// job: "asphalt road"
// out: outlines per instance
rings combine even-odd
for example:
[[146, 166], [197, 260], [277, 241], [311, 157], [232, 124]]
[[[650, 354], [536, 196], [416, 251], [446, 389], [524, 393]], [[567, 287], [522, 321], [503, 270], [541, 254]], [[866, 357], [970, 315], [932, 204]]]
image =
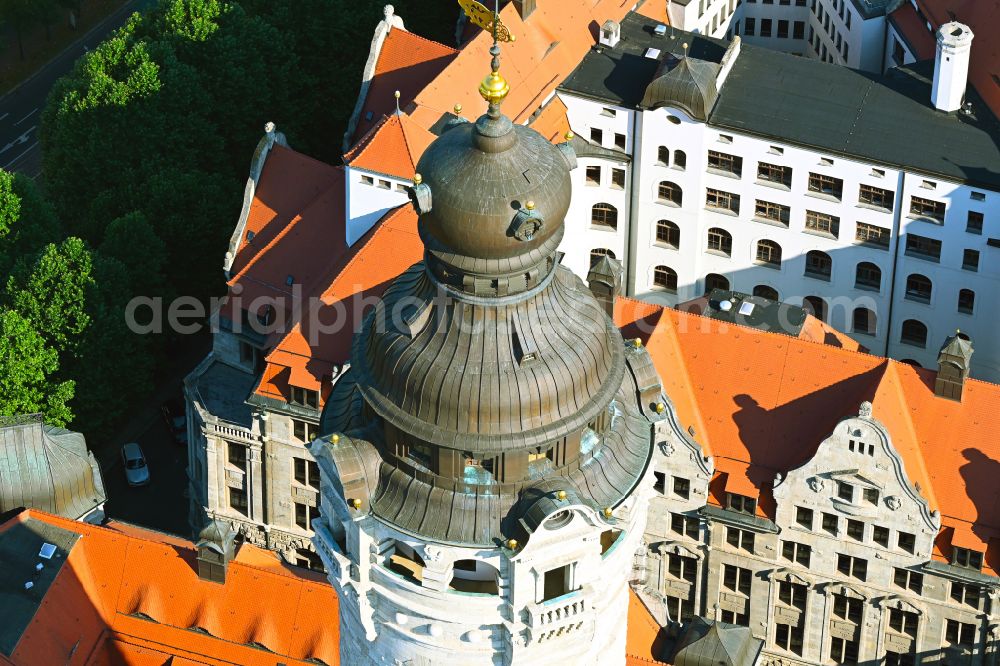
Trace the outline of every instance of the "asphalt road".
[[155, 5], [156, 0], [132, 0], [101, 23], [94, 27], [79, 40], [56, 57], [18, 87], [0, 99], [0, 168], [10, 171], [17, 171], [36, 179], [41, 171], [41, 151], [38, 139], [38, 126], [40, 122], [40, 114], [49, 93], [57, 79], [71, 70], [76, 60], [84, 53], [98, 44], [111, 32], [122, 25], [133, 12], [143, 10]]

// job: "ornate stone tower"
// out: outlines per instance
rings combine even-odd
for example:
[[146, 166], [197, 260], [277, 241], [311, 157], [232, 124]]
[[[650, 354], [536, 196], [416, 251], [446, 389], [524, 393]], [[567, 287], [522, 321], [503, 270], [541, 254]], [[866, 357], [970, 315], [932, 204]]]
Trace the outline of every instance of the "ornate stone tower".
[[354, 339], [350, 371], [339, 381], [323, 415], [320, 438], [311, 445], [322, 475], [322, 513], [314, 539], [339, 596], [342, 661], [352, 664], [426, 664], [443, 665], [567, 663], [623, 664], [629, 583], [652, 488], [652, 428], [663, 400], [650, 358], [639, 341], [626, 341], [588, 288], [556, 259], [576, 160], [567, 143], [556, 147], [530, 128], [515, 125], [499, 111], [508, 86], [499, 73], [499, 49], [494, 45], [493, 70], [479, 89], [490, 108], [477, 122], [455, 122], [422, 154], [412, 194], [426, 257], [395, 280]]

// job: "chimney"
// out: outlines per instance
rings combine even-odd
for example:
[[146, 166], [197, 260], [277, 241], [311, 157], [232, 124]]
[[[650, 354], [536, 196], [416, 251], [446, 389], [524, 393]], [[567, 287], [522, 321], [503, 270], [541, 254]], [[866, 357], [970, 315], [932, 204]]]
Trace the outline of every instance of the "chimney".
[[521, 17], [522, 21], [526, 20], [535, 11], [537, 2], [536, 0], [514, 0], [514, 3]]
[[947, 112], [957, 111], [961, 107], [966, 89], [971, 47], [974, 35], [968, 26], [952, 21], [941, 26], [937, 33], [937, 42], [932, 95], [932, 102], [937, 109]]
[[620, 32], [621, 28], [619, 23], [613, 20], [609, 19], [604, 22], [601, 28], [599, 36], [599, 42], [602, 46], [606, 46], [612, 48], [617, 45], [620, 39]]
[[938, 373], [935, 381], [934, 390], [936, 396], [961, 402], [965, 380], [968, 378], [972, 355], [974, 351], [971, 340], [958, 330], [954, 335], [949, 337], [938, 354]]
[[617, 260], [604, 255], [591, 267], [587, 277], [588, 285], [591, 292], [601, 305], [606, 314], [613, 319], [614, 315], [614, 304], [621, 291], [623, 270], [621, 263]]
[[197, 567], [199, 579], [225, 584], [228, 563], [235, 557], [236, 549], [235, 540], [236, 534], [229, 523], [217, 518], [209, 522], [203, 529], [199, 535], [199, 540], [196, 545], [197, 551]]

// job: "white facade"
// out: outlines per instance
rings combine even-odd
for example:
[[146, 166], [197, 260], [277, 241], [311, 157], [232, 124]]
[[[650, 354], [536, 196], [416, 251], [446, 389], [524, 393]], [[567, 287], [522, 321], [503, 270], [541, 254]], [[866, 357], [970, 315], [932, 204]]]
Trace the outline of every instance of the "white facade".
[[[586, 182], [586, 167], [574, 172], [574, 203], [567, 221], [563, 264], [585, 277], [593, 249], [610, 249], [625, 267], [628, 295], [671, 306], [705, 294], [708, 276], [722, 276], [721, 286], [747, 293], [775, 290], [781, 300], [801, 306], [809, 296], [823, 300], [822, 318], [875, 353], [914, 361], [931, 368], [944, 338], [958, 329], [970, 335], [978, 346], [972, 375], [985, 380], [1000, 380], [1000, 340], [990, 329], [1000, 313], [995, 293], [1000, 270], [989, 258], [988, 238], [1000, 236], [1000, 193], [725, 129], [717, 129], [674, 108], [640, 111], [619, 110], [610, 118], [601, 102], [560, 91], [573, 130], [586, 138], [593, 126], [604, 130], [612, 123], [631, 132], [624, 141], [632, 160], [624, 191], [612, 188], [602, 172], [615, 166], [611, 160], [580, 158], [581, 165], [602, 164], [601, 185]], [[614, 202], [619, 211], [617, 231], [593, 224], [587, 210], [596, 201]], [[908, 248], [908, 236], [940, 243], [939, 258]], [[907, 288], [909, 276], [922, 274], [932, 282], [929, 299]], [[729, 252], [709, 246], [709, 232], [717, 228], [730, 236]], [[904, 322], [913, 319], [928, 329], [923, 342], [903, 332]], [[780, 250], [780, 261], [761, 261], [759, 242], [768, 241]], [[775, 168], [787, 169], [785, 182], [768, 181], [762, 176]], [[657, 284], [658, 267], [669, 269], [677, 283]], [[940, 221], [929, 216], [924, 206], [939, 203], [945, 208]], [[719, 196], [734, 195], [734, 210], [717, 206]], [[661, 195], [660, 183], [677, 194], [672, 200]], [[780, 220], [768, 219], [761, 209], [764, 204]], [[872, 311], [875, 317], [856, 315], [859, 307]], [[892, 199], [867, 204], [873, 196]], [[674, 236], [663, 230], [675, 224]]]
[[629, 583], [644, 529], [648, 502], [652, 492], [652, 475], [648, 473], [639, 489], [609, 517], [567, 500], [532, 533], [525, 544], [482, 549], [428, 542], [402, 532], [347, 504], [328, 458], [320, 458], [323, 516], [317, 524], [315, 543], [339, 598], [341, 658], [345, 664], [393, 664], [406, 654], [410, 664], [452, 666], [557, 663], [624, 665], [625, 656], [625, 622]]
[[389, 210], [407, 202], [408, 198], [407, 189], [412, 186], [412, 181], [350, 166], [345, 166], [346, 212], [346, 241], [349, 247], [359, 239]]

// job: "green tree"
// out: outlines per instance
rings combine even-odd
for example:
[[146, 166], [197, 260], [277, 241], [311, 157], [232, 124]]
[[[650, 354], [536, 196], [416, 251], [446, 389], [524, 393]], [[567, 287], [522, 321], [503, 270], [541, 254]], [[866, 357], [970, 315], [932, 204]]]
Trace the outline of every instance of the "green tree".
[[23, 42], [23, 34], [37, 19], [35, 4], [38, 0], [0, 0], [0, 15], [15, 31], [19, 49], [20, 59], [24, 60], [25, 56]]
[[48, 244], [33, 262], [20, 261], [7, 283], [7, 297], [13, 309], [32, 323], [47, 344], [62, 354], [73, 356], [77, 353], [82, 335], [90, 323], [90, 318], [86, 311], [86, 299], [88, 290], [93, 283], [91, 253], [82, 240], [71, 236], [58, 245]]
[[61, 236], [61, 229], [53, 207], [40, 193], [33, 180], [22, 175], [0, 170], [0, 275], [8, 275], [16, 260], [21, 257], [34, 256], [44, 245], [58, 240]]
[[119, 261], [127, 273], [131, 294], [147, 296], [162, 295], [165, 282], [164, 271], [167, 260], [167, 249], [165, 244], [156, 233], [142, 212], [135, 211], [111, 221], [105, 230], [104, 242], [98, 248], [100, 255]]
[[53, 379], [59, 367], [57, 352], [46, 345], [43, 337], [36, 332], [29, 321], [13, 310], [3, 308], [0, 312], [0, 414], [9, 415], [42, 412], [47, 423], [63, 426], [69, 423], [73, 416], [68, 404], [74, 393], [74, 383], [70, 381], [57, 381]]

